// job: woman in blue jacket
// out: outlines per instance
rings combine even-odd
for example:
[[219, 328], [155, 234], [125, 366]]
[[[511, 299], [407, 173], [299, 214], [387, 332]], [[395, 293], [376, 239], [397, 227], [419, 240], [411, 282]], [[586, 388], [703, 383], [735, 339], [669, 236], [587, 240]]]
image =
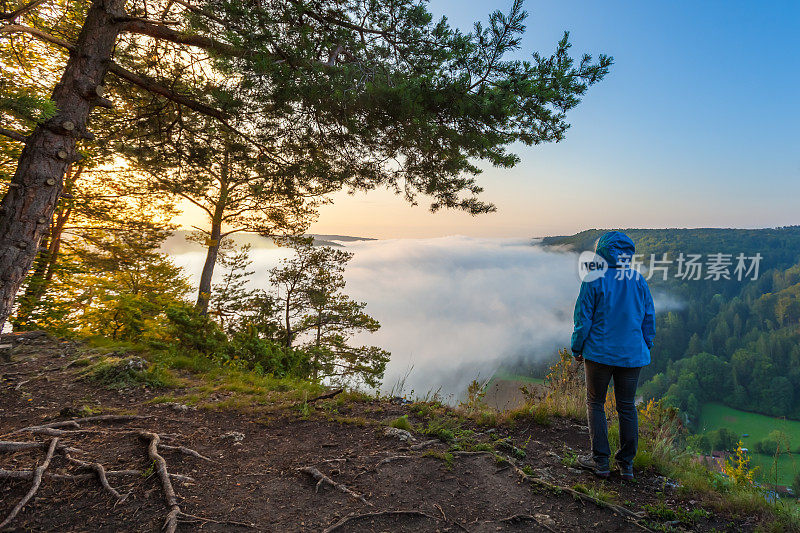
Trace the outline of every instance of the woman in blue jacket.
[[584, 360], [587, 391], [587, 410], [592, 454], [578, 458], [579, 464], [603, 478], [609, 477], [610, 451], [604, 405], [609, 384], [612, 378], [620, 427], [620, 447], [615, 457], [622, 479], [633, 480], [633, 462], [638, 446], [638, 422], [635, 397], [640, 369], [650, 363], [650, 353], [655, 335], [654, 305], [646, 280], [630, 265], [635, 249], [633, 241], [622, 232], [612, 231], [603, 235], [597, 242], [596, 253], [608, 263], [608, 268], [599, 278], [583, 282], [576, 303], [571, 347], [574, 357], [579, 361]]

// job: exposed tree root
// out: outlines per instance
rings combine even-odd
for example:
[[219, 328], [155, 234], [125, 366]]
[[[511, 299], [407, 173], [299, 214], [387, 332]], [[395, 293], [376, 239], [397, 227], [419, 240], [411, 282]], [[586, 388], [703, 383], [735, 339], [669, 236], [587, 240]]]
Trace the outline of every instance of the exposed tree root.
[[358, 500], [367, 505], [371, 506], [372, 504], [365, 499], [364, 496], [352, 490], [346, 486], [333, 480], [324, 474], [315, 467], [311, 466], [298, 469], [301, 472], [312, 476], [317, 482], [314, 492], [318, 492], [320, 486], [326, 483], [340, 491]]
[[440, 519], [424, 512], [415, 510], [392, 510], [388, 511], [384, 511], [350, 515], [342, 519], [325, 529], [322, 533], [331, 533], [339, 529], [349, 522], [370, 518], [373, 518], [383, 516], [413, 516], [424, 517], [439, 522]]
[[[55, 437], [62, 437], [77, 434], [83, 432], [80, 430], [67, 430], [56, 428], [33, 426], [28, 428], [24, 428], [11, 433], [13, 435], [21, 432], [25, 432], [37, 435], [41, 435]], [[82, 431], [86, 433], [86, 430]]]
[[[44, 477], [46, 479], [69, 481], [82, 481], [95, 479], [97, 474], [60, 474], [45, 472]], [[35, 470], [10, 470], [0, 469], [0, 479], [29, 480], [33, 479]], [[127, 476], [141, 476], [143, 471], [135, 469], [128, 470], [106, 470], [105, 475], [109, 478]], [[195, 481], [194, 478], [178, 474], [170, 473], [170, 478], [176, 481], [191, 483]]]
[[363, 470], [354, 476], [357, 478], [365, 474], [372, 472], [377, 472], [377, 469], [381, 466], [397, 460], [410, 459], [414, 458], [417, 456], [409, 455], [399, 455], [387, 457], [381, 460], [376, 464], [373, 467]]
[[148, 418], [148, 416], [136, 415], [118, 415], [108, 414], [61, 421], [57, 421], [39, 425], [25, 427], [14, 431], [10, 434], [16, 434], [24, 432], [39, 432], [44, 429], [60, 429], [68, 427], [77, 429], [81, 428], [81, 424], [85, 423], [108, 422], [127, 422], [133, 420]]
[[604, 507], [630, 519], [633, 524], [645, 531], [652, 531], [637, 521], [643, 517], [643, 514], [635, 512], [624, 507], [605, 501], [601, 500], [590, 495], [570, 488], [553, 484], [537, 477], [528, 475], [520, 468], [509, 459], [508, 459], [517, 474], [521, 476], [524, 480], [547, 489], [551, 491], [568, 493], [577, 499], [590, 502], [600, 507]]
[[189, 455], [205, 461], [214, 462], [213, 460], [207, 457], [202, 455], [193, 449], [182, 446], [175, 446], [158, 443], [158, 447], [159, 449], [171, 451], [177, 451], [186, 455]]
[[149, 458], [154, 462], [169, 510], [162, 529], [168, 533], [174, 533], [179, 521], [195, 521], [234, 525], [245, 527], [256, 527], [252, 524], [232, 521], [222, 521], [189, 514], [182, 511], [179, 505], [171, 480], [172, 475], [168, 471], [166, 461], [158, 452], [158, 448], [174, 449], [190, 455], [197, 456], [210, 461], [193, 450], [183, 447], [160, 445], [160, 435], [156, 433], [145, 431], [136, 432], [140, 437], [149, 441], [147, 450]]
[[404, 455], [399, 455], [397, 456], [393, 456], [385, 458], [378, 462], [373, 469], [376, 469], [382, 465], [398, 460], [414, 458], [416, 456]]
[[[35, 449], [45, 449], [49, 446], [49, 442], [31, 441], [18, 442], [12, 441], [0, 441], [0, 452], [14, 452]], [[60, 452], [65, 451], [71, 453], [83, 453], [82, 450], [58, 444], [56, 450]]]
[[485, 451], [454, 451], [450, 453], [454, 456], [479, 456], [483, 455], [490, 456], [495, 456], [495, 452]]
[[111, 494], [120, 502], [124, 501], [129, 495], [129, 493], [123, 496], [109, 484], [107, 477], [105, 468], [98, 462], [87, 462], [73, 457], [66, 451], [64, 455], [68, 462], [78, 465], [82, 468], [94, 470], [99, 481], [102, 487]]
[[[75, 455], [86, 453], [79, 449], [67, 446], [59, 441], [62, 436], [88, 433], [114, 436], [135, 435], [148, 441], [148, 456], [155, 466], [169, 509], [164, 528], [168, 533], [174, 533], [180, 520], [218, 523], [249, 527], [255, 526], [243, 522], [225, 521], [201, 517], [185, 513], [181, 510], [171, 481], [194, 482], [193, 478], [168, 472], [166, 461], [159, 453], [159, 449], [177, 452], [203, 460], [212, 461], [195, 450], [184, 446], [161, 444], [162, 435], [140, 429], [122, 430], [95, 428], [83, 428], [82, 424], [105, 422], [126, 422], [150, 417], [134, 415], [102, 415], [29, 426], [16, 430], [11, 434], [24, 433], [42, 434], [54, 436], [49, 442], [29, 441], [0, 441], [0, 452], [16, 452], [47, 448], [46, 460], [34, 470], [10, 470], [0, 469], [0, 480], [32, 480], [31, 489], [0, 525], [0, 530], [11, 522], [37, 491], [43, 479], [63, 481], [81, 481], [97, 479], [104, 490], [111, 494], [119, 503], [125, 500], [129, 494], [122, 494], [111, 485], [109, 478], [127, 476], [141, 476], [143, 472], [137, 469], [123, 470], [106, 470], [102, 463], [81, 459]], [[80, 470], [91, 470], [92, 473], [59, 474], [46, 471], [56, 451], [61, 453], [66, 461]]]
[[149, 458], [154, 462], [162, 485], [162, 489], [169, 509], [163, 528], [168, 533], [174, 533], [177, 527], [178, 519], [181, 514], [181, 509], [177, 502], [177, 498], [173, 488], [165, 460], [158, 452], [158, 447], [160, 440], [159, 434], [145, 431], [140, 431], [139, 435], [150, 442], [147, 449]]
[[50, 463], [54, 454], [59, 439], [56, 437], [51, 440], [45, 459], [42, 464], [37, 467], [34, 471], [32, 486], [28, 492], [17, 504], [3, 521], [0, 525], [0, 530], [11, 522], [34, 495], [37, 491], [41, 483], [43, 475]]

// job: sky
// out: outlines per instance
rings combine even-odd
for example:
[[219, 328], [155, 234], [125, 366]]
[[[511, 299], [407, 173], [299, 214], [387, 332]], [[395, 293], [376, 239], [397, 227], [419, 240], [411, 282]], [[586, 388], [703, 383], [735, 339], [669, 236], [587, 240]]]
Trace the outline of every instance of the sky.
[[[487, 167], [478, 180], [485, 189], [483, 198], [496, 204], [498, 212], [476, 217], [457, 212], [428, 213], [424, 200], [415, 208], [386, 191], [334, 196], [334, 204], [323, 207], [311, 232], [390, 238], [460, 235], [476, 237], [528, 237], [569, 234], [588, 228], [635, 227], [770, 227], [800, 223], [797, 205], [800, 194], [800, 102], [800, 2], [676, 1], [527, 1], [526, 8], [530, 14], [518, 57], [525, 58], [533, 51], [551, 52], [565, 29], [570, 31], [574, 55], [606, 53], [616, 60], [607, 78], [589, 90], [582, 103], [568, 115], [572, 126], [563, 142], [536, 147], [515, 147], [522, 160], [513, 170]], [[475, 0], [432, 0], [429, 7], [437, 16], [446, 15], [452, 24], [468, 30], [474, 20], [485, 20], [490, 9], [509, 10], [510, 0], [488, 3]]]

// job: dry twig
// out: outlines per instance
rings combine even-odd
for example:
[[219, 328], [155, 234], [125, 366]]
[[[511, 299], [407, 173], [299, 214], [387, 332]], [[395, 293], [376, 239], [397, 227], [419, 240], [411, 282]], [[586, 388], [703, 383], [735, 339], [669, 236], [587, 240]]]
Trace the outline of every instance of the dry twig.
[[364, 498], [364, 496], [350, 489], [346, 486], [333, 480], [324, 474], [315, 467], [311, 466], [305, 467], [299, 469], [300, 472], [305, 473], [313, 477], [317, 482], [315, 489], [317, 493], [322, 484], [326, 483], [340, 491], [351, 496], [356, 499], [367, 505], [373, 505]]
[[307, 400], [307, 403], [313, 403], [320, 400], [332, 398], [339, 394], [343, 392], [343, 389], [337, 389], [337, 390], [317, 396], [311, 399]]

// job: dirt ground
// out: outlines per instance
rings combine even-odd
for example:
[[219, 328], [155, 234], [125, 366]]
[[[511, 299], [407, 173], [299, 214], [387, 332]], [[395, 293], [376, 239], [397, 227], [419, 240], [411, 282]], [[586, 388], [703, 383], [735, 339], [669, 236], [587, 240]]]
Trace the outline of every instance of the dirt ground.
[[[28, 431], [10, 434], [24, 427], [85, 416], [87, 405], [98, 412], [142, 415], [147, 417], [119, 422], [81, 422], [79, 428], [63, 427], [58, 443], [77, 449], [70, 454], [79, 460], [101, 463], [108, 471], [135, 470], [139, 472], [109, 477], [110, 485], [126, 498], [120, 501], [101, 487], [93, 472], [70, 463], [56, 451], [37, 492], [8, 527], [14, 531], [160, 531], [169, 512], [163, 484], [147, 453], [148, 442], [133, 430], [157, 431], [167, 445], [189, 447], [208, 459], [202, 459], [173, 448], [159, 449], [170, 473], [192, 478], [171, 480], [183, 515], [177, 531], [241, 531], [436, 532], [559, 531], [582, 532], [640, 531], [659, 526], [672, 531], [749, 531], [756, 523], [712, 514], [694, 524], [656, 524], [652, 517], [632, 518], [564, 492], [528, 483], [515, 467], [487, 452], [452, 453], [448, 444], [416, 434], [411, 442], [386, 433], [386, 422], [404, 414], [420, 428], [425, 424], [411, 405], [386, 401], [351, 402], [340, 406], [318, 402], [311, 414], [290, 408], [276, 412], [199, 408], [149, 402], [161, 392], [146, 389], [110, 390], [75, 378], [76, 370], [69, 366], [78, 346], [38, 335], [4, 336], [2, 343], [12, 343], [11, 362], [0, 364], [0, 441], [38, 441], [47, 445], [54, 436]], [[602, 484], [588, 473], [565, 466], [561, 458], [571, 450], [580, 451], [587, 445], [587, 430], [571, 421], [556, 419], [549, 427], [532, 424], [515, 428], [475, 429], [477, 440], [489, 443], [505, 436], [526, 455], [516, 465], [555, 485], [568, 488], [580, 484], [613, 494], [615, 503], [636, 513], [646, 504], [664, 503], [671, 508], [695, 509], [699, 503], [680, 496], [668, 481], [652, 473], [640, 472], [636, 483], [624, 483], [615, 476]], [[33, 470], [45, 458], [46, 448], [0, 453], [0, 470]], [[31, 479], [1, 479], [0, 484], [0, 520], [4, 519], [31, 487]], [[317, 482], [301, 468], [313, 467], [340, 486]], [[60, 479], [53, 475], [79, 475], [79, 479]]]

